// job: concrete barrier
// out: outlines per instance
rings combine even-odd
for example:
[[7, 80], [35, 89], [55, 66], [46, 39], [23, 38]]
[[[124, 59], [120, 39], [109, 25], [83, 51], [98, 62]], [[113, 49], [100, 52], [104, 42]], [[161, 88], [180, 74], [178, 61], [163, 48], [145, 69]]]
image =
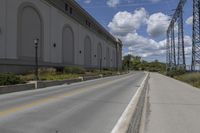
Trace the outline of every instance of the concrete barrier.
[[102, 77], [98, 75], [99, 76], [87, 76], [83, 77], [83, 79], [84, 81], [97, 79]]
[[40, 87], [40, 89], [43, 88], [54, 86], [62, 85], [65, 84], [69, 84], [73, 83], [80, 82], [83, 80], [79, 78], [77, 79], [64, 80], [52, 81], [38, 81], [36, 86], [38, 87], [35, 87], [39, 89]]
[[35, 82], [35, 81], [28, 84], [11, 85], [5, 86], [0, 86], [0, 94], [4, 94], [8, 93], [17, 92], [31, 90], [44, 88], [54, 86], [65, 84], [69, 84], [83, 81], [80, 79], [70, 79], [72, 80], [68, 80], [52, 81], [41, 81]]
[[31, 90], [35, 89], [35, 84], [31, 83], [32, 84], [24, 84], [14, 85], [4, 86], [0, 86], [0, 94], [2, 94], [16, 92], [22, 91]]
[[148, 72], [145, 78], [140, 86], [134, 96], [118, 121], [116, 125], [113, 129], [111, 133], [139, 133], [140, 131], [141, 118], [142, 118], [143, 109], [145, 101], [146, 92], [148, 85], [149, 74]]

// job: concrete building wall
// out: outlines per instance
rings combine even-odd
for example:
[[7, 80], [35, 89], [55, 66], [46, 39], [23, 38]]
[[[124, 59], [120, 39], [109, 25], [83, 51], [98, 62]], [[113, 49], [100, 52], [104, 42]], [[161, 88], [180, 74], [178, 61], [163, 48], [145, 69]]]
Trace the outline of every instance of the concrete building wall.
[[[0, 19], [0, 58], [5, 58], [5, 52], [6, 50], [5, 47], [6, 49], [5, 44], [5, 34], [6, 28], [5, 19]], [[5, 14], [6, 9], [5, 11], [6, 4], [6, 0], [0, 0], [0, 18], [6, 18], [5, 16], [6, 12]]]
[[[113, 42], [109, 41], [101, 35], [103, 33], [97, 33], [93, 32], [94, 29], [87, 27], [77, 21], [67, 14], [60, 10], [56, 8], [49, 3], [44, 0], [0, 0], [0, 19], [0, 29], [0, 59], [15, 60], [13, 64], [16, 65], [27, 65], [25, 62], [27, 61], [28, 65], [33, 65], [34, 53], [35, 48], [33, 40], [39, 37], [39, 54], [41, 63], [39, 64], [44, 64], [50, 66], [53, 64], [56, 66], [77, 65], [88, 67], [94, 67], [99, 68], [99, 49], [98, 44], [101, 44], [102, 63], [102, 67], [117, 67], [116, 63], [113, 62], [113, 59], [117, 59], [117, 57], [112, 57], [114, 56], [113, 51], [116, 51], [116, 44], [113, 44]], [[12, 60], [8, 62], [12, 65]], [[108, 54], [107, 49], [110, 49]], [[92, 44], [85, 44], [89, 42]]]
[[6, 57], [9, 59], [17, 59], [18, 57], [17, 53], [18, 41], [18, 35], [19, 35], [18, 31], [19, 25], [18, 20], [19, 14], [18, 16], [19, 11], [19, 7], [23, 5], [21, 4], [28, 5], [32, 5], [38, 9], [38, 11], [40, 14], [44, 25], [43, 26], [43, 37], [44, 53], [44, 60], [48, 60], [46, 58], [49, 56], [45, 56], [45, 54], [49, 51], [48, 49], [48, 45], [45, 44], [49, 44], [49, 38], [47, 38], [47, 37], [49, 33], [50, 26], [49, 25], [49, 6], [39, 0], [33, 0], [35, 1], [29, 0], [6, 0], [6, 4], [5, 9], [6, 7], [6, 13], [5, 20], [7, 25], [6, 26], [5, 37], [6, 35]]
[[40, 15], [40, 14], [35, 7], [30, 4], [30, 6], [26, 4], [25, 5], [21, 5], [18, 11], [18, 25], [17, 42], [18, 40], [17, 47], [17, 57], [21, 59], [34, 59], [35, 55], [35, 50], [34, 39], [39, 39], [38, 52], [38, 56], [40, 60], [43, 60], [43, 21]]

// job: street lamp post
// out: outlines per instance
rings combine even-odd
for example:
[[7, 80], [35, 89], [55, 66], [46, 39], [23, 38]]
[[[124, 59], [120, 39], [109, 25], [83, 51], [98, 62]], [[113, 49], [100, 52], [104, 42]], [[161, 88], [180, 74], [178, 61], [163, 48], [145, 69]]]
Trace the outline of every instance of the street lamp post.
[[39, 39], [38, 38], [34, 40], [35, 48], [35, 76], [37, 82], [39, 80], [38, 71], [38, 49]]
[[102, 70], [102, 57], [100, 60], [100, 73]]

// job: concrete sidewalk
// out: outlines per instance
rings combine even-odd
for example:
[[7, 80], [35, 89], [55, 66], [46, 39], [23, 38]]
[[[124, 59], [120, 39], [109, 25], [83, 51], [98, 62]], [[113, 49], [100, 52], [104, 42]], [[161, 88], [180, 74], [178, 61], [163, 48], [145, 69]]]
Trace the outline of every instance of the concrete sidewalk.
[[178, 81], [171, 78], [166, 77], [162, 75], [154, 73], [151, 73], [150, 77], [149, 86], [150, 84], [149, 97], [149, 102], [147, 108], [146, 120], [145, 133], [200, 133], [200, 90], [184, 83]]

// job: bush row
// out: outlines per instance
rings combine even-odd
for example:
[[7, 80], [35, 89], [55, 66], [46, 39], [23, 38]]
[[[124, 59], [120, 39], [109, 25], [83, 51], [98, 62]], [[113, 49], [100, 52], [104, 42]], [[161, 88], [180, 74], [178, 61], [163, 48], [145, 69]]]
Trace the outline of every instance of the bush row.
[[[75, 66], [70, 66], [62, 68], [55, 69], [57, 68], [40, 68], [39, 71], [39, 76], [40, 80], [56, 80], [71, 79], [76, 78], [80, 76], [95, 76], [100, 74], [105, 75], [112, 75], [117, 72], [115, 72], [110, 70], [104, 69], [100, 72], [100, 70], [96, 69], [87, 70], [81, 67]], [[25, 83], [24, 81], [28, 82], [29, 81], [35, 80], [35, 78], [34, 71], [29, 71], [29, 72], [21, 74], [22, 75], [9, 74], [11, 73], [5, 74], [0, 74], [0, 86], [5, 85], [11, 85]]]
[[176, 70], [176, 69], [172, 70], [171, 70], [167, 72], [167, 76], [173, 77], [182, 75], [186, 73], [186, 70], [180, 69]]
[[65, 67], [64, 69], [64, 73], [73, 74], [85, 74], [86, 70], [84, 68], [80, 67], [72, 66], [74, 67]]
[[12, 74], [8, 74], [10, 73], [6, 74], [0, 74], [0, 83], [1, 87], [3, 85], [7, 85], [20, 84], [25, 82], [22, 80], [21, 79], [19, 76]]

